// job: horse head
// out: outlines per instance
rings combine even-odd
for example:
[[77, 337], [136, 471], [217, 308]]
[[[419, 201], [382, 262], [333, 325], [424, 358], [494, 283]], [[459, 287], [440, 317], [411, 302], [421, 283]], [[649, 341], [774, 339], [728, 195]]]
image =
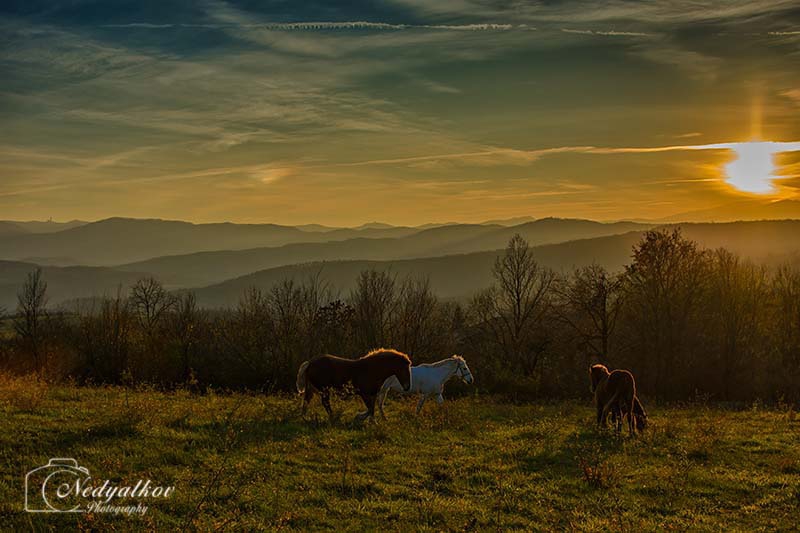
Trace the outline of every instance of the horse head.
[[408, 364], [404, 364], [400, 370], [394, 374], [395, 375], [403, 388], [404, 392], [410, 392], [412, 383], [411, 370], [411, 364], [409, 360]]
[[464, 383], [468, 384], [472, 384], [474, 380], [473, 376], [463, 357], [454, 354], [453, 359], [456, 361], [457, 365], [455, 373]]
[[590, 392], [594, 393], [599, 385], [603, 380], [607, 379], [610, 374], [607, 367], [601, 364], [590, 365], [589, 371], [590, 379]]

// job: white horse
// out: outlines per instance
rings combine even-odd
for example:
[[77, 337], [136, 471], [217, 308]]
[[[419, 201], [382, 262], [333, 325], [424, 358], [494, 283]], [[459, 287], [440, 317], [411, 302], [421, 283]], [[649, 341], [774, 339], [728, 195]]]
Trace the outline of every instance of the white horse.
[[390, 390], [408, 394], [417, 394], [421, 396], [416, 409], [417, 414], [419, 414], [425, 402], [429, 398], [435, 397], [440, 406], [443, 402], [443, 388], [446, 382], [455, 375], [467, 384], [472, 384], [474, 379], [463, 357], [454, 355], [449, 358], [430, 364], [423, 364], [411, 367], [412, 383], [410, 390], [405, 391], [395, 376], [391, 376], [385, 380], [378, 395], [378, 405], [382, 418], [386, 418], [383, 409], [383, 405]]

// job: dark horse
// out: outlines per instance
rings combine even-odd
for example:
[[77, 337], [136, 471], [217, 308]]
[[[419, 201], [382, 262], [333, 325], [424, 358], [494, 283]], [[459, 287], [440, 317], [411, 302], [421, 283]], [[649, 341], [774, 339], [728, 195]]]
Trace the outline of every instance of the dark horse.
[[633, 436], [635, 425], [639, 425], [636, 420], [636, 390], [635, 381], [632, 374], [626, 370], [615, 370], [610, 372], [604, 365], [596, 364], [590, 367], [589, 371], [591, 383], [590, 391], [594, 393], [597, 412], [597, 426], [605, 426], [608, 415], [613, 414], [616, 419], [618, 433], [623, 420], [627, 415], [629, 432]]
[[330, 389], [341, 389], [350, 383], [364, 402], [367, 411], [358, 415], [359, 419], [373, 418], [376, 399], [382, 385], [387, 378], [395, 375], [405, 391], [409, 391], [411, 386], [411, 361], [407, 355], [395, 350], [387, 349], [377, 349], [358, 359], [353, 360], [329, 355], [323, 355], [303, 363], [299, 368], [296, 385], [299, 393], [304, 394], [302, 408], [303, 415], [315, 392], [319, 392], [322, 403], [331, 419], [333, 415], [330, 403]]

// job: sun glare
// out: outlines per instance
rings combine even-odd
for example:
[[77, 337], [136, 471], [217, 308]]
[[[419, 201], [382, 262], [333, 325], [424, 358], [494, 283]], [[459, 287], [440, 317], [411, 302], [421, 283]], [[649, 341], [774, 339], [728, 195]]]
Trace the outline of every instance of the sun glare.
[[743, 143], [732, 143], [730, 147], [736, 154], [736, 158], [725, 166], [725, 170], [727, 177], [727, 182], [736, 188], [742, 191], [759, 194], [766, 194], [776, 191], [772, 180], [776, 178], [775, 173], [776, 168], [774, 158], [775, 154], [781, 149], [775, 143], [767, 142], [745, 142]]
[[776, 173], [775, 155], [780, 152], [791, 151], [800, 149], [800, 143], [773, 142], [767, 141], [751, 141], [738, 143], [727, 143], [713, 147], [722, 147], [732, 150], [735, 154], [735, 158], [724, 167], [727, 183], [741, 191], [757, 194], [766, 194], [778, 192], [773, 180], [781, 178]]

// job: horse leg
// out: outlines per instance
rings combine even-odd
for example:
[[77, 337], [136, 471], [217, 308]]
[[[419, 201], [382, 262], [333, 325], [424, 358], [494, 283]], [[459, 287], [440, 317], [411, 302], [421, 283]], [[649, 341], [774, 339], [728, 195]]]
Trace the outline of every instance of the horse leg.
[[330, 403], [330, 395], [329, 391], [320, 392], [321, 401], [324, 407], [328, 414], [331, 421], [333, 420], [333, 412]]
[[628, 411], [629, 415], [628, 420], [629, 433], [631, 437], [634, 436], [635, 430], [634, 426], [635, 426], [634, 402], [635, 397], [631, 399], [628, 405]]
[[302, 416], [305, 416], [307, 409], [308, 405], [313, 398], [314, 392], [310, 385], [311, 384], [307, 384], [303, 397], [301, 407], [302, 412]]
[[612, 407], [617, 400], [618, 393], [615, 393], [608, 402], [606, 402], [599, 414], [602, 426], [605, 426], [605, 422]]
[[427, 395], [423, 394], [420, 399], [417, 405], [416, 410], [416, 414], [419, 415], [422, 409], [427, 398]]
[[373, 395], [363, 394], [359, 394], [367, 409], [365, 412], [357, 414], [354, 420], [361, 421], [368, 419], [374, 419], [374, 413], [376, 398], [377, 397]]
[[383, 407], [389, 392], [389, 387], [382, 389], [379, 393], [378, 398], [378, 402], [377, 402], [380, 414], [383, 420], [387, 419], [385, 415]]
[[376, 399], [376, 395], [368, 395], [363, 399], [367, 407], [367, 418], [374, 422], [374, 415]]

